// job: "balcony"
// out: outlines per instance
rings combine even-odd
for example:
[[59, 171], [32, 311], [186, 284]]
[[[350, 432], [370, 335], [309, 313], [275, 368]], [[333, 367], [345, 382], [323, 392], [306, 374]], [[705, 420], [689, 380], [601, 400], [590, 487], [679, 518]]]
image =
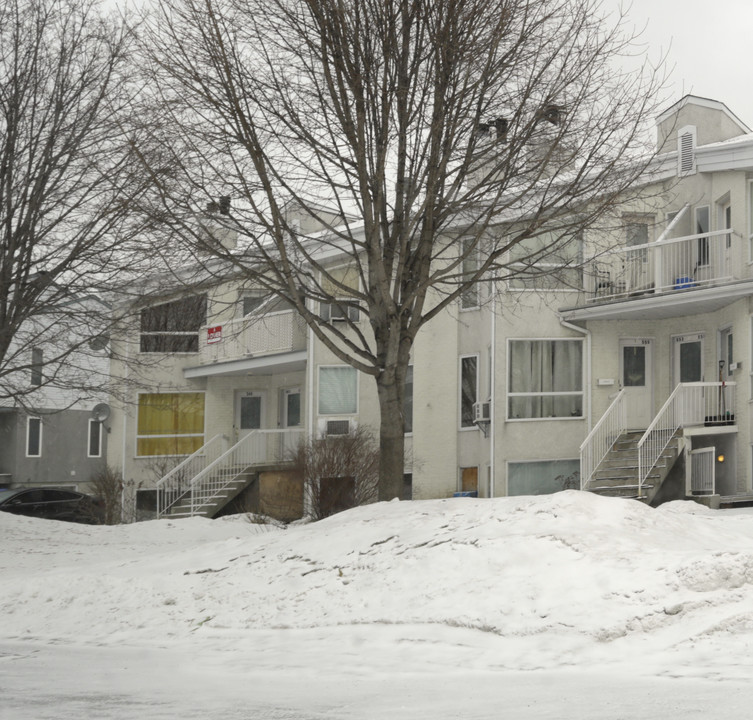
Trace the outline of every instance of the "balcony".
[[184, 369], [184, 375], [188, 378], [229, 374], [252, 374], [256, 370], [287, 372], [303, 369], [305, 363], [307, 336], [305, 322], [296, 311], [287, 310], [263, 314], [254, 314], [222, 323], [206, 326], [200, 329], [199, 354], [199, 366]]
[[660, 240], [656, 242], [614, 249], [596, 257], [587, 265], [585, 275], [585, 304], [579, 307], [562, 309], [562, 315], [569, 320], [605, 319], [639, 317], [656, 319], [716, 310], [751, 292], [753, 281], [742, 274], [746, 269], [735, 259], [742, 257], [737, 238], [728, 229], [701, 234]]

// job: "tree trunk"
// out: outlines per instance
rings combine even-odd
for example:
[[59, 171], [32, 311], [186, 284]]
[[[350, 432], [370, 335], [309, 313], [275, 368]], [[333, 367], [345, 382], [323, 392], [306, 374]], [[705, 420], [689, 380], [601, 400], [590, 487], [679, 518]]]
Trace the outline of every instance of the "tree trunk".
[[[404, 427], [404, 373], [397, 373], [394, 367], [383, 371], [377, 379], [377, 385], [381, 416], [380, 423], [380, 461], [378, 499], [383, 502], [402, 497], [405, 454]], [[399, 375], [403, 376], [402, 382], [398, 380]]]

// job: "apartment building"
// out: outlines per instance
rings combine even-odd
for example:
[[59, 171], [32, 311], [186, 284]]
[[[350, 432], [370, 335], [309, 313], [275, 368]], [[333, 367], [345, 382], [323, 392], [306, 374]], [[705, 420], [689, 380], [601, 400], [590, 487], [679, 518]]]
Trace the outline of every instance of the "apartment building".
[[[503, 283], [481, 283], [418, 333], [406, 390], [406, 496], [421, 500], [470, 493], [485, 497], [553, 492], [569, 487], [639, 497], [654, 502], [683, 496], [745, 498], [751, 493], [753, 458], [750, 413], [753, 324], [753, 132], [721, 102], [687, 95], [657, 118], [659, 154], [638, 191], [555, 259], [540, 262], [541, 273]], [[270, 509], [276, 497], [297, 497], [287, 514], [304, 512], [302, 489], [286, 472], [287, 455], [302, 437], [343, 434], [357, 425], [379, 426], [375, 383], [335, 357], [286, 302], [227, 278], [137, 305], [131, 322], [115, 340], [114, 376], [128, 381], [129, 398], [113, 402], [108, 460], [139, 485], [142, 510], [160, 513], [217, 513], [230, 496], [253, 489], [255, 506]], [[326, 322], [339, 323], [344, 315], [367, 326], [357, 309], [334, 304], [317, 310]], [[353, 282], [346, 257], [332, 250], [328, 262], [341, 273], [340, 285]], [[545, 234], [531, 242], [547, 244]]]

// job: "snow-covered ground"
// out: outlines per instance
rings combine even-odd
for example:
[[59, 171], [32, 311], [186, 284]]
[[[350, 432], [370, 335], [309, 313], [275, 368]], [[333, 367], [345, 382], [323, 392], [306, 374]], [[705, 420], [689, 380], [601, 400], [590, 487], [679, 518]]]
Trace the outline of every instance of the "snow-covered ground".
[[0, 515], [0, 719], [135, 718], [324, 718], [509, 719], [748, 718], [753, 697], [753, 511], [713, 511], [692, 503], [671, 503], [654, 510], [634, 502], [570, 491], [551, 496], [382, 503], [343, 513], [319, 523], [282, 528], [249, 523], [246, 519], [161, 521], [114, 527], [90, 527]]

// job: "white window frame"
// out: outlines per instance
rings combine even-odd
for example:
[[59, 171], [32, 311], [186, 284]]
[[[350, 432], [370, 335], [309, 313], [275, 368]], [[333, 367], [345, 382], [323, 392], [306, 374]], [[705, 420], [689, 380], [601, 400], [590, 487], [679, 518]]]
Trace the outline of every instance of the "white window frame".
[[[505, 417], [507, 422], [581, 421], [585, 419], [586, 401], [585, 367], [587, 360], [585, 355], [586, 347], [584, 339], [580, 338], [552, 337], [524, 337], [520, 338], [507, 338], [507, 361], [505, 385]], [[510, 392], [510, 382], [512, 342], [576, 342], [581, 343], [581, 391], [555, 392]], [[539, 397], [574, 396], [580, 394], [582, 399], [580, 416], [565, 416], [530, 418], [520, 418], [510, 417], [510, 397]]]
[[[102, 458], [102, 422], [91, 417], [88, 421], [87, 436], [86, 440], [87, 444], [87, 458]], [[91, 447], [92, 431], [93, 426], [97, 426], [98, 437], [97, 442], [98, 454], [91, 454]]]
[[[134, 457], [141, 459], [148, 459], [164, 457], [187, 457], [192, 453], [182, 454], [150, 455], [138, 455], [138, 443], [139, 439], [143, 439], [173, 437], [203, 437], [204, 441], [202, 444], [206, 443], [207, 433], [207, 410], [206, 391], [196, 390], [170, 390], [163, 393], [147, 392], [141, 392], [137, 393], [135, 429]], [[140, 397], [143, 395], [154, 395], [156, 394], [174, 395], [179, 394], [200, 394], [204, 396], [204, 425], [202, 433], [185, 433], [173, 435], [140, 435], [138, 432], [138, 410], [140, 406]]]
[[30, 385], [34, 387], [38, 387], [44, 384], [44, 353], [42, 348], [38, 347], [33, 347], [31, 350], [31, 362]]
[[[38, 416], [27, 416], [26, 430], [25, 455], [28, 458], [38, 458], [42, 457], [43, 445], [43, 425], [42, 418]], [[39, 425], [38, 454], [32, 454], [29, 452], [30, 434], [30, 429], [31, 421], [37, 421]]]
[[[480, 265], [479, 240], [472, 237], [462, 237], [460, 243], [462, 256], [460, 261], [461, 267], [461, 282], [465, 282], [466, 276], [477, 273]], [[463, 290], [460, 295], [460, 308], [461, 312], [465, 312], [478, 310], [481, 305], [481, 281], [479, 280]], [[475, 246], [471, 251], [468, 247], [475, 242]]]
[[469, 425], [463, 425], [463, 360], [472, 357], [476, 359], [475, 398], [474, 403], [479, 401], [480, 391], [479, 383], [480, 371], [480, 353], [469, 353], [460, 355], [458, 365], [458, 430], [463, 431], [476, 430], [477, 427], [473, 419]]
[[747, 212], [747, 234], [749, 254], [749, 263], [753, 263], [753, 180], [748, 180], [747, 185], [747, 194], [746, 198]]
[[[317, 415], [327, 419], [348, 418], [358, 415], [360, 390], [360, 374], [356, 369], [349, 365], [345, 364], [328, 364], [318, 366], [317, 377]], [[321, 370], [331, 368], [343, 368], [352, 370], [355, 374], [356, 379], [355, 400], [355, 410], [351, 412], [326, 413], [321, 411]]]
[[[407, 438], [413, 436], [413, 428], [415, 417], [415, 410], [414, 401], [415, 395], [414, 391], [415, 383], [414, 365], [411, 363], [408, 367], [408, 372], [410, 372], [411, 378], [411, 428], [409, 431], [405, 431], [404, 434]], [[405, 416], [405, 401], [408, 395], [404, 395], [403, 411]], [[407, 372], [406, 374], [406, 380], [407, 378]], [[407, 389], [407, 382], [406, 387]]]
[[[331, 273], [345, 267], [346, 272], [352, 267], [356, 274], [356, 287], [351, 290], [356, 294], [351, 296], [344, 295], [334, 297], [332, 302], [327, 302], [323, 300], [319, 302], [319, 316], [322, 321], [330, 323], [339, 321], [351, 323], [358, 323], [361, 319], [361, 309], [359, 299], [356, 295], [362, 293], [362, 286], [358, 263], [345, 263], [332, 266], [320, 272], [320, 284], [330, 283]], [[346, 315], [333, 316], [333, 306], [339, 312], [344, 308]], [[355, 303], [358, 307], [349, 306], [342, 303]]]
[[538, 261], [530, 263], [520, 262], [512, 260], [514, 248], [510, 248], [507, 252], [508, 265], [511, 269], [517, 267], [524, 268], [529, 267], [543, 270], [541, 274], [533, 277], [534, 281], [542, 277], [548, 278], [559, 269], [576, 269], [580, 271], [580, 288], [563, 285], [552, 287], [515, 287], [513, 283], [520, 278], [511, 277], [506, 281], [507, 291], [525, 293], [576, 293], [583, 292], [584, 286], [584, 262], [583, 258], [584, 248], [584, 239], [581, 234], [579, 241], [581, 258], [574, 268], [570, 262], [556, 262]]
[[505, 487], [506, 495], [510, 497], [524, 497], [522, 496], [510, 496], [510, 486], [509, 482], [510, 478], [510, 465], [520, 465], [536, 463], [551, 463], [566, 462], [579, 463], [581, 458], [565, 458], [554, 458], [532, 459], [528, 458], [519, 460], [512, 459], [505, 462]]

